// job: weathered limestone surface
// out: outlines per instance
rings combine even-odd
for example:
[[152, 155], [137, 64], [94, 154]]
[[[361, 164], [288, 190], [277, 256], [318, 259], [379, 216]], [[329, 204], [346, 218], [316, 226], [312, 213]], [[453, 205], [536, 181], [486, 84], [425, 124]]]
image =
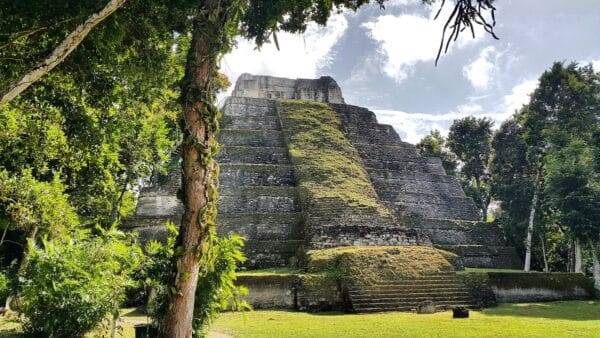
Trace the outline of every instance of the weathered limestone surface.
[[268, 76], [256, 76], [245, 73], [240, 76], [237, 81], [232, 96], [237, 97], [248, 97], [274, 100], [291, 99], [335, 103], [345, 103], [340, 88], [332, 77], [324, 76], [318, 79], [291, 79]]
[[217, 159], [221, 164], [219, 214], [217, 221], [219, 225], [218, 230], [220, 234], [238, 233], [246, 238], [245, 252], [248, 258], [246, 265], [251, 268], [289, 265], [290, 258], [296, 255], [303, 242], [301, 227], [302, 222], [295, 179], [284, 141], [275, 101], [259, 98], [231, 97], [225, 102], [221, 124], [222, 130], [218, 139], [223, 148]]
[[[459, 254], [467, 267], [513, 267], [520, 263], [513, 248], [505, 247], [499, 231], [491, 225], [480, 222], [477, 210], [472, 200], [465, 196], [457, 178], [445, 175], [440, 159], [419, 156], [414, 146], [402, 141], [391, 126], [378, 124], [375, 114], [361, 107], [345, 105], [340, 88], [331, 77], [325, 77], [315, 80], [289, 79], [243, 74], [237, 81], [233, 95], [225, 101], [219, 141], [223, 147], [217, 159], [221, 167], [218, 227], [220, 234], [237, 233], [247, 238], [245, 250], [248, 257], [246, 265], [250, 268], [285, 266], [303, 247], [322, 248], [351, 245], [433, 245]], [[340, 117], [344, 134], [356, 149], [381, 203], [392, 211], [392, 216], [382, 216], [372, 209], [352, 207], [337, 200], [321, 200], [303, 204], [297, 188], [298, 184], [286, 142], [284, 121], [278, 111], [278, 99], [299, 99], [330, 103]], [[165, 238], [164, 223], [168, 219], [179, 224], [183, 210], [175, 195], [181, 179], [177, 171], [152, 186], [142, 190], [135, 220], [129, 224], [146, 240]]]
[[435, 246], [457, 253], [462, 257], [466, 267], [518, 267], [519, 260], [514, 249], [505, 247], [498, 229], [493, 226], [478, 221], [480, 217], [473, 201], [465, 195], [456, 177], [446, 175], [440, 159], [418, 156], [415, 146], [402, 141], [391, 126], [378, 124], [375, 114], [365, 108], [342, 104], [332, 105], [342, 118], [344, 131], [359, 152], [360, 156], [380, 199], [393, 211], [399, 221], [427, 235]]

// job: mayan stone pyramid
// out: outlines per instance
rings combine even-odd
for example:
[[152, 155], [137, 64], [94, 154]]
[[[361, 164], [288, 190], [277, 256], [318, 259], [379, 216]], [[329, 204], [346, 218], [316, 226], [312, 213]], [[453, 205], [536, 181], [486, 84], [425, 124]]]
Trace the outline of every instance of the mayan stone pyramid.
[[[232, 95], [224, 101], [219, 140], [223, 148], [217, 159], [221, 167], [218, 230], [221, 234], [238, 233], [246, 238], [247, 268], [286, 266], [304, 250], [348, 246], [394, 246], [412, 245], [433, 246], [459, 254], [465, 266], [504, 268], [519, 266], [514, 248], [506, 247], [499, 231], [494, 225], [482, 222], [473, 201], [465, 195], [456, 177], [446, 175], [439, 158], [419, 156], [414, 145], [402, 141], [392, 126], [379, 124], [374, 113], [365, 108], [345, 104], [340, 87], [330, 76], [317, 79], [291, 79], [243, 74], [238, 79]], [[144, 240], [164, 238], [164, 224], [168, 219], [177, 224], [181, 221], [182, 207], [176, 196], [181, 174], [177, 170], [141, 191], [136, 216], [130, 225]]]

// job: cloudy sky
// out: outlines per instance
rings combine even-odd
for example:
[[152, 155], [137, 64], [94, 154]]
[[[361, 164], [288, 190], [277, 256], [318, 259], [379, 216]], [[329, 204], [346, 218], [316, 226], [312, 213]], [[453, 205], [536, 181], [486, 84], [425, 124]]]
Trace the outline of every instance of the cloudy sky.
[[270, 44], [257, 51], [251, 42], [240, 40], [236, 49], [223, 60], [222, 69], [233, 81], [243, 72], [294, 78], [313, 78], [330, 74], [341, 87], [347, 103], [367, 107], [376, 113], [380, 122], [393, 125], [405, 141], [415, 143], [432, 129], [438, 129], [445, 133], [455, 118], [470, 115], [491, 117], [497, 125], [528, 100], [528, 95], [535, 87], [540, 74], [555, 61], [591, 63], [600, 71], [600, 0], [497, 0], [496, 31], [501, 40], [495, 40], [480, 30], [475, 39], [466, 34], [457, 41], [435, 68], [434, 61], [442, 32], [444, 12], [434, 22], [433, 17], [438, 8], [421, 5], [421, 0], [391, 0], [384, 11], [373, 5], [362, 8], [356, 13], [350, 12], [333, 16], [327, 27], [310, 26], [304, 35], [279, 34], [280, 51]]

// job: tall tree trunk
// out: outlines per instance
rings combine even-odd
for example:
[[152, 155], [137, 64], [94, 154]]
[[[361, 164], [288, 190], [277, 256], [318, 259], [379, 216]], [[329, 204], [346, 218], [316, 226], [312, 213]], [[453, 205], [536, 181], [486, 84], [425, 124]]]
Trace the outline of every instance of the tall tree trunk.
[[575, 257], [574, 272], [577, 273], [581, 273], [583, 272], [582, 267], [582, 250], [580, 242], [580, 240], [576, 238], [574, 238], [574, 251]]
[[[38, 227], [33, 227], [28, 233], [26, 237], [26, 243], [23, 248], [23, 252], [21, 262], [20, 261], [17, 274], [19, 275], [23, 274], [29, 263], [28, 257], [29, 253], [29, 242], [35, 242], [39, 229]], [[14, 299], [18, 299], [20, 293], [20, 289], [19, 282], [17, 282], [17, 287], [13, 289], [14, 293], [8, 296], [5, 302], [5, 309], [10, 312], [11, 309], [11, 304]]]
[[32, 84], [49, 72], [59, 64], [81, 43], [93, 28], [121, 7], [127, 0], [110, 0], [107, 4], [101, 11], [90, 16], [84, 23], [80, 25], [63, 40], [52, 52], [49, 56], [14, 83], [5, 89], [0, 94], [0, 104], [8, 102], [18, 96]]
[[534, 226], [535, 215], [539, 197], [539, 182], [541, 173], [541, 169], [538, 169], [535, 180], [534, 185], [534, 192], [531, 204], [530, 210], [529, 221], [527, 230], [526, 247], [525, 262], [524, 267], [524, 271], [530, 271], [531, 263], [531, 253], [532, 241]]
[[477, 190], [478, 198], [482, 205], [481, 208], [482, 215], [482, 219], [484, 222], [487, 221], [487, 207], [486, 202], [483, 197], [482, 195], [480, 178], [477, 175], [475, 178]]
[[597, 249], [596, 244], [591, 241], [590, 240], [589, 245], [591, 250], [593, 263], [593, 273], [595, 284], [595, 286], [596, 290], [600, 291], [600, 260], [598, 254], [599, 256], [600, 252]]
[[217, 195], [217, 166], [213, 159], [219, 149], [215, 140], [218, 129], [219, 113], [214, 104], [216, 97], [213, 82], [217, 74], [219, 57], [230, 48], [231, 39], [230, 35], [237, 25], [240, 12], [236, 5], [239, 0], [207, 0], [202, 2], [193, 23], [192, 39], [186, 64], [186, 73], [182, 85], [182, 94], [183, 114], [180, 122], [183, 138], [181, 149], [183, 158], [182, 171], [182, 198], [185, 209], [179, 234], [174, 261], [176, 270], [173, 282], [174, 292], [170, 293], [169, 305], [162, 324], [162, 336], [170, 338], [192, 338], [192, 324], [194, 312], [195, 296], [201, 259], [208, 249], [211, 229], [215, 224]]
[[548, 262], [547, 259], [547, 255], [545, 247], [545, 241], [544, 236], [540, 235], [539, 234], [541, 245], [543, 257], [544, 267], [544, 272], [549, 272]]

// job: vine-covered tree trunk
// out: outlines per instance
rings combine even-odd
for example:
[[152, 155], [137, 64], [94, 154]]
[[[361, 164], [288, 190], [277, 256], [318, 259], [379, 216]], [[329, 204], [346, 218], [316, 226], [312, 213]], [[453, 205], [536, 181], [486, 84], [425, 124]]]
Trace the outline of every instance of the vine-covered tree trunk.
[[182, 192], [181, 196], [185, 209], [175, 250], [174, 264], [176, 269], [169, 301], [164, 320], [162, 330], [163, 337], [176, 338], [192, 337], [192, 327], [196, 290], [202, 258], [208, 249], [209, 243], [208, 239], [215, 224], [216, 213], [218, 168], [213, 158], [219, 150], [215, 137], [218, 132], [219, 113], [215, 105], [216, 97], [214, 85], [218, 69], [218, 62], [221, 55], [229, 49], [231, 42], [230, 37], [232, 26], [237, 27], [238, 13], [233, 7], [237, 0], [205, 0], [201, 5], [194, 20], [191, 43], [186, 64], [186, 74], [181, 86], [182, 94], [183, 113], [180, 122], [183, 137], [182, 144]]

